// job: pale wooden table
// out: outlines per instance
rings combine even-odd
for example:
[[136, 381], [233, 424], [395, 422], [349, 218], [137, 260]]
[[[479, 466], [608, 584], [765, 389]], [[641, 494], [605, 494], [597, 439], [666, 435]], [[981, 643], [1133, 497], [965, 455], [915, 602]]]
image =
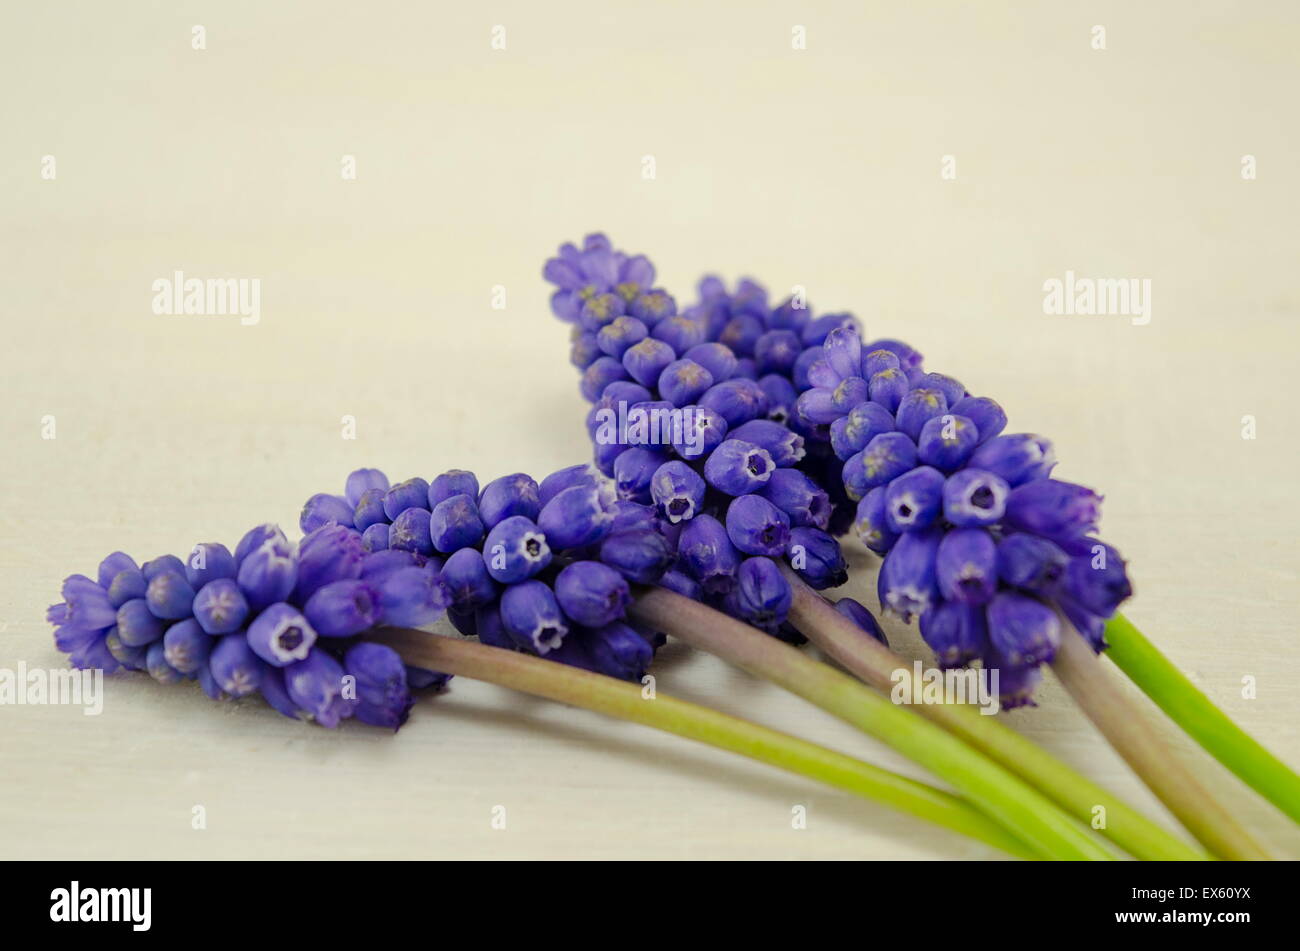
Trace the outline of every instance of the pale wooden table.
[[[48, 4], [10, 11], [0, 32], [0, 305], [4, 318], [4, 504], [0, 509], [0, 666], [60, 664], [42, 617], [62, 578], [120, 547], [142, 558], [238, 534], [264, 519], [294, 527], [301, 500], [366, 464], [402, 477], [468, 466], [489, 477], [523, 468], [539, 474], [585, 457], [581, 401], [538, 272], [554, 245], [596, 227], [653, 258], [680, 299], [705, 268], [807, 289], [816, 308], [855, 310], [874, 332], [913, 341], [934, 367], [1005, 403], [1016, 427], [1054, 437], [1065, 476], [1105, 492], [1104, 534], [1129, 557], [1139, 593], [1128, 612], [1232, 717], [1293, 764], [1298, 764], [1297, 344], [1297, 13], [1291, 4], [1020, 6], [1003, 14], [967, 7], [820, 5], [797, 14], [781, 3], [707, 7], [681, 2], [645, 6], [500, 4], [492, 15], [391, 5], [226, 3], [203, 18], [162, 5]], [[807, 782], [670, 737], [465, 681], [417, 711], [399, 736], [350, 725], [336, 733], [291, 722], [255, 703], [225, 706], [139, 676], [110, 679], [102, 717], [60, 707], [0, 707], [0, 855], [7, 857], [979, 857], [981, 847]], [[802, 702], [677, 645], [662, 654], [659, 686], [906, 771], [900, 759]], [[1036, 708], [1009, 717], [1015, 726], [1140, 806], [1159, 809], [1054, 684]], [[262, 321], [153, 315], [151, 283], [178, 268], [196, 276], [261, 278]], [[1152, 279], [1153, 320], [1044, 315], [1042, 283], [1066, 273]], [[1297, 830], [1166, 725], [1165, 732], [1248, 825], [1282, 855], [1300, 856]], [[874, 564], [856, 547], [853, 592], [873, 604]], [[924, 656], [916, 632], [891, 623], [890, 637], [905, 654]], [[1090, 48], [1092, 25], [1107, 26], [1107, 50]], [[506, 26], [506, 50], [489, 48], [494, 22]], [[340, 179], [342, 156], [356, 156], [357, 180]], [[1240, 176], [1244, 154], [1257, 157], [1257, 181]], [[940, 179], [942, 156], [955, 156], [957, 180]], [[191, 49], [193, 23], [206, 26], [206, 50]], [[807, 829], [791, 829], [793, 806], [808, 807]], [[42, 156], [55, 155], [57, 179], [41, 180]], [[807, 49], [791, 50], [793, 26], [806, 26]], [[1245, 675], [1258, 678], [1258, 699], [1241, 698]], [[507, 309], [490, 308], [493, 286], [506, 287]], [[357, 439], [341, 439], [343, 416], [356, 417]], [[206, 807], [207, 829], [191, 829], [193, 806]], [[490, 827], [495, 805], [506, 806], [506, 830]], [[1245, 415], [1256, 418], [1257, 439], [1240, 438]], [[44, 416], [55, 416], [57, 439], [41, 439]]]

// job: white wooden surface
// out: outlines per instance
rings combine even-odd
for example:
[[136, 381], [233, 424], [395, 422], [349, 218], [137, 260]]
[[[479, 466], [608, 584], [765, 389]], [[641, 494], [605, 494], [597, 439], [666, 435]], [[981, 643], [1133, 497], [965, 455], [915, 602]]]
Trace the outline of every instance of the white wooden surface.
[[[1054, 437], [1065, 476], [1105, 492], [1104, 534], [1129, 556], [1138, 591], [1129, 613], [1236, 721], [1298, 765], [1297, 343], [1297, 10], [1288, 4], [919, 5], [500, 3], [490, 12], [391, 4], [234, 2], [215, 6], [49, 4], [8, 8], [0, 34], [0, 273], [3, 347], [0, 666], [60, 664], [42, 617], [62, 578], [119, 547], [141, 558], [238, 535], [260, 520], [294, 526], [300, 501], [364, 463], [401, 477], [467, 466], [489, 477], [521, 469], [540, 474], [585, 457], [581, 399], [538, 271], [555, 244], [598, 227], [658, 262], [662, 281], [684, 299], [703, 270], [755, 275], [779, 292], [801, 283], [819, 310], [854, 310], [876, 334], [907, 338], [939, 369], [1004, 402], [1016, 427]], [[293, 723], [257, 704], [213, 705], [192, 685], [166, 688], [139, 676], [110, 679], [102, 717], [63, 707], [0, 707], [0, 855], [7, 857], [632, 857], [953, 858], [985, 855], [980, 846], [778, 772], [647, 730], [466, 682], [418, 710], [397, 737], [353, 725], [334, 732]], [[903, 770], [898, 758], [804, 703], [678, 645], [662, 654], [659, 686]], [[1159, 809], [1054, 684], [1010, 722], [1119, 793]], [[194, 276], [261, 278], [262, 321], [153, 316], [150, 283], [179, 267]], [[1153, 320], [1043, 315], [1042, 283], [1065, 274], [1152, 279]], [[1298, 831], [1165, 724], [1165, 732], [1256, 833], [1283, 855], [1300, 856]], [[874, 564], [856, 547], [853, 592], [873, 604]], [[890, 625], [896, 647], [922, 657], [916, 631]], [[340, 179], [342, 156], [356, 156], [357, 181]], [[1092, 26], [1106, 26], [1107, 50], [1090, 48]], [[943, 155], [956, 158], [957, 180], [940, 180]], [[55, 155], [57, 179], [40, 179], [42, 156]], [[506, 27], [506, 50], [490, 49], [493, 24]], [[1245, 154], [1257, 157], [1258, 180], [1241, 179]], [[506, 287], [508, 308], [490, 309], [493, 285]], [[791, 829], [793, 806], [807, 806], [807, 829]], [[206, 27], [206, 50], [191, 49], [192, 25]], [[793, 26], [806, 26], [807, 49], [791, 50]], [[356, 417], [356, 440], [340, 438], [344, 415]], [[1242, 677], [1257, 678], [1257, 699], [1242, 699]], [[193, 806], [206, 808], [207, 829], [191, 829]], [[41, 439], [45, 415], [55, 416], [57, 439]], [[506, 806], [506, 829], [489, 825], [496, 805]]]

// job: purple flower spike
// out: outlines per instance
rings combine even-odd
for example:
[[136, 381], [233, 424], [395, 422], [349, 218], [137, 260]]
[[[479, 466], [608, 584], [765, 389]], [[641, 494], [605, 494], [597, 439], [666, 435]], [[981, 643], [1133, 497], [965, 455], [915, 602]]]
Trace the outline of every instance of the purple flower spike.
[[235, 579], [237, 568], [234, 555], [224, 545], [217, 543], [203, 543], [195, 545], [185, 566], [185, 578], [193, 590], [198, 591], [206, 584], [216, 579]]
[[618, 620], [605, 625], [581, 630], [578, 635], [594, 670], [607, 676], [634, 682], [640, 681], [653, 659], [654, 652], [650, 644], [632, 627]]
[[1006, 482], [994, 473], [974, 468], [966, 468], [950, 476], [943, 486], [943, 513], [948, 521], [957, 527], [988, 526], [996, 524], [1002, 520], [1010, 490]]
[[442, 615], [449, 603], [448, 594], [436, 575], [426, 567], [413, 566], [396, 570], [378, 583], [380, 595], [380, 615], [384, 623], [397, 626], [414, 627], [430, 623]]
[[740, 439], [728, 438], [707, 459], [704, 466], [704, 476], [708, 483], [720, 491], [733, 496], [739, 496], [756, 491], [767, 483], [776, 467], [772, 457], [767, 451], [752, 443]]
[[423, 508], [427, 505], [429, 486], [427, 481], [418, 476], [392, 486], [385, 493], [383, 507], [388, 520], [393, 521], [405, 510], [412, 507]]
[[210, 635], [229, 634], [241, 628], [249, 613], [249, 604], [237, 583], [229, 579], [221, 578], [210, 582], [202, 587], [193, 600], [194, 618], [203, 631]]
[[451, 607], [462, 613], [469, 613], [497, 598], [498, 587], [491, 577], [480, 553], [472, 548], [464, 548], [454, 553], [448, 558], [441, 571], [441, 580], [451, 600]]
[[997, 547], [991, 535], [983, 528], [963, 528], [946, 533], [939, 546], [936, 561], [936, 574], [940, 592], [945, 599], [972, 605], [988, 604], [996, 592], [998, 580], [997, 567]]
[[851, 598], [842, 598], [833, 603], [836, 611], [850, 620], [871, 637], [887, 647], [888, 643], [887, 639], [877, 620], [868, 609], [859, 602]]
[[538, 518], [538, 526], [549, 548], [560, 551], [586, 547], [599, 542], [609, 535], [613, 528], [614, 522], [608, 483], [590, 481], [584, 484], [573, 485], [559, 492], [544, 505]]
[[164, 630], [164, 623], [152, 613], [144, 599], [133, 599], [124, 603], [116, 612], [117, 634], [124, 645], [135, 647], [147, 645], [162, 637]]
[[879, 554], [883, 554], [890, 550], [899, 536], [890, 528], [885, 509], [886, 487], [880, 486], [870, 490], [858, 504], [854, 524], [854, 531], [868, 549]]
[[943, 534], [938, 529], [925, 532], [911, 532], [901, 535], [884, 560], [878, 579], [878, 593], [882, 608], [909, 622], [914, 615], [922, 614], [938, 601], [939, 595], [936, 576], [936, 560], [938, 546]]
[[941, 513], [945, 480], [942, 473], [930, 466], [920, 466], [891, 481], [886, 489], [885, 498], [885, 514], [890, 530], [897, 533], [921, 531], [935, 524]]
[[532, 520], [537, 518], [541, 507], [539, 487], [533, 479], [524, 473], [514, 473], [489, 482], [483, 489], [478, 500], [479, 513], [484, 525], [489, 529], [508, 518], [519, 516]]
[[316, 633], [322, 637], [347, 637], [362, 633], [379, 623], [381, 612], [379, 591], [369, 583], [361, 580], [351, 579], [331, 583], [317, 590], [304, 606], [303, 614]]
[[886, 485], [894, 479], [915, 468], [917, 461], [915, 443], [902, 432], [887, 432], [875, 436], [866, 447], [843, 464], [842, 476], [845, 489], [852, 501], [859, 501], [873, 488]]
[[293, 606], [283, 602], [267, 607], [250, 625], [247, 636], [249, 646], [260, 658], [273, 666], [283, 667], [306, 658], [317, 638], [317, 633], [305, 617]]
[[[222, 636], [213, 647], [209, 657], [208, 668], [211, 674], [212, 681], [221, 692], [229, 697], [236, 698], [248, 695], [258, 690], [266, 665], [253, 651], [244, 635], [239, 633]], [[205, 684], [205, 692], [211, 693]]]
[[969, 463], [974, 468], [990, 471], [999, 476], [1013, 488], [1029, 481], [1046, 478], [1056, 464], [1053, 448], [1048, 440], [1029, 434], [1000, 435], [981, 445], [971, 457]]
[[825, 532], [815, 528], [798, 527], [791, 530], [789, 543], [786, 550], [786, 556], [791, 566], [808, 585], [817, 590], [842, 586], [848, 579], [847, 567], [839, 545], [834, 538]]
[[1051, 540], [1028, 534], [1013, 534], [1002, 539], [997, 546], [997, 570], [1001, 581], [1013, 587], [1029, 592], [1046, 594], [1052, 591], [1065, 573], [1069, 559], [1066, 553]]
[[217, 641], [202, 629], [197, 620], [192, 618], [177, 623], [168, 628], [161, 642], [164, 648], [166, 662], [174, 669], [184, 674], [194, 674], [203, 666], [207, 664], [212, 649]]
[[1011, 491], [1007, 501], [1004, 522], [1008, 528], [1031, 532], [1058, 541], [1076, 539], [1095, 531], [1100, 512], [1101, 497], [1086, 487], [1050, 479], [1039, 479], [1019, 486]]
[[540, 581], [530, 580], [508, 587], [500, 599], [501, 620], [507, 631], [521, 647], [542, 656], [560, 646], [569, 630], [552, 589]]
[[1052, 661], [1060, 638], [1060, 626], [1056, 613], [1048, 606], [1031, 597], [1011, 592], [1004, 592], [997, 595], [987, 607], [987, 618], [991, 645], [1013, 666], [1034, 666]]
[[728, 508], [725, 522], [728, 537], [738, 550], [747, 554], [778, 557], [783, 554], [790, 538], [790, 521], [788, 516], [766, 499], [756, 495], [744, 495], [733, 500]]
[[631, 582], [642, 584], [655, 584], [676, 558], [674, 547], [658, 530], [650, 529], [619, 532], [611, 535], [602, 542], [599, 552], [599, 559], [620, 573]]
[[949, 668], [964, 666], [982, 657], [988, 648], [988, 636], [984, 608], [952, 601], [942, 601], [924, 612], [920, 619], [920, 630], [923, 638], [935, 653], [940, 667]]
[[354, 713], [354, 703], [343, 697], [344, 670], [334, 658], [320, 649], [312, 649], [307, 657], [288, 666], [284, 671], [286, 690], [292, 701], [305, 713], [321, 725], [331, 729], [337, 727], [341, 721]]
[[334, 581], [359, 577], [361, 561], [366, 554], [359, 533], [349, 527], [332, 524], [318, 529], [304, 538], [300, 544], [298, 554], [297, 581], [294, 590], [294, 599], [302, 604], [319, 588]]
[[831, 515], [832, 507], [828, 494], [808, 475], [798, 469], [780, 468], [773, 471], [767, 483], [757, 492], [788, 515], [793, 526], [826, 529]]
[[407, 685], [406, 670], [399, 655], [392, 648], [379, 644], [363, 642], [350, 647], [344, 658], [345, 673], [354, 679], [356, 705], [354, 715], [361, 722], [396, 730], [407, 720], [413, 701]]
[[381, 493], [386, 492], [390, 485], [388, 478], [381, 470], [370, 468], [361, 468], [350, 473], [346, 479], [344, 497], [351, 506], [355, 508], [359, 503], [363, 495], [368, 491], [374, 490]]
[[181, 572], [167, 571], [156, 575], [149, 582], [146, 593], [146, 598], [150, 611], [161, 619], [180, 619], [191, 616], [195, 593]]
[[703, 502], [706, 486], [704, 479], [684, 462], [673, 460], [661, 465], [656, 471], [651, 481], [650, 492], [654, 503], [670, 522], [676, 523], [691, 519], [699, 510]]
[[430, 482], [427, 494], [428, 507], [432, 510], [441, 502], [458, 495], [466, 495], [477, 501], [480, 491], [477, 479], [473, 473], [465, 470], [453, 469], [439, 475]]
[[531, 520], [523, 516], [512, 516], [498, 523], [489, 533], [483, 547], [482, 557], [493, 579], [503, 584], [515, 584], [534, 576], [549, 564], [552, 556], [546, 537]]
[[565, 615], [586, 627], [597, 628], [623, 618], [631, 598], [628, 583], [618, 572], [603, 563], [591, 561], [579, 561], [569, 565], [560, 572], [555, 582], [554, 594]]

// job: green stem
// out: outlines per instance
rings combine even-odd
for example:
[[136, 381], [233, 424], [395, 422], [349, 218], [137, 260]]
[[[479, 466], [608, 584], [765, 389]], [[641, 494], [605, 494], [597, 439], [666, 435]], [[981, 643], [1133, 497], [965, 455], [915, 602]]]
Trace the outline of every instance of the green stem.
[[[1207, 857], [1015, 731], [968, 704], [941, 703], [916, 706], [918, 712], [1027, 781], [1080, 821], [1091, 823], [1104, 816], [1100, 831], [1135, 857], [1146, 860], [1201, 860]], [[892, 689], [898, 677], [910, 677], [911, 664], [853, 624], [791, 571], [785, 570], [793, 589], [793, 601], [789, 616], [791, 623], [824, 653], [866, 683], [886, 693]]]
[[642, 724], [727, 750], [881, 803], [984, 842], [1019, 858], [1039, 858], [1019, 838], [1010, 834], [960, 798], [829, 749], [714, 710], [644, 690], [640, 686], [519, 653], [409, 628], [385, 628], [375, 631], [372, 639], [393, 646], [408, 664], [491, 683]]
[[1105, 633], [1111, 648], [1105, 653], [1139, 688], [1196, 742], [1245, 782], [1295, 821], [1300, 823], [1300, 777], [1233, 722], [1199, 690], [1123, 615], [1117, 615], [1107, 624]]
[[1147, 718], [1136, 708], [1081, 635], [1062, 618], [1062, 635], [1051, 668], [1092, 722], [1143, 781], [1197, 839], [1219, 858], [1235, 860], [1267, 860], [1269, 856], [1158, 737]]
[[1116, 856], [1034, 789], [968, 745], [904, 707], [896, 705], [854, 679], [753, 628], [697, 602], [661, 588], [639, 592], [629, 612], [632, 617], [780, 685], [895, 748], [946, 781], [991, 818], [1050, 858], [1110, 860]]

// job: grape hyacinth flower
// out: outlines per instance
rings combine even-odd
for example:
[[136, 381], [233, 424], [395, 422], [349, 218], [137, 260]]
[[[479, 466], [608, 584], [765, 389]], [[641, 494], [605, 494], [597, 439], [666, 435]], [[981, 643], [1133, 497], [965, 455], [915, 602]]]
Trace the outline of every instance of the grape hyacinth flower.
[[[347, 718], [395, 729], [405, 720], [416, 678], [438, 687], [447, 679], [430, 671], [414, 677], [390, 647], [357, 640], [379, 624], [417, 625], [430, 623], [443, 613], [449, 601], [435, 562], [418, 553], [404, 550], [364, 553], [351, 511], [334, 506], [324, 510], [317, 495], [305, 505], [301, 523], [314, 526], [296, 547], [273, 525], [251, 529], [231, 553], [223, 545], [197, 545], [188, 563], [168, 555], [141, 566], [119, 551], [103, 560], [96, 582], [82, 575], [69, 576], [62, 587], [63, 600], [50, 608], [47, 617], [55, 627], [55, 644], [77, 668], [142, 670], [163, 684], [197, 679], [207, 695], [226, 701], [259, 693], [282, 714], [334, 728]], [[349, 478], [347, 493], [361, 505], [388, 481], [376, 470], [362, 470]]]
[[[799, 393], [812, 387], [807, 375], [831, 332], [857, 326], [851, 315], [837, 314], [814, 320], [810, 309], [793, 299], [770, 306], [766, 291], [753, 281], [741, 281], [733, 294], [715, 277], [700, 281], [698, 304], [661, 314], [632, 312], [642, 327], [613, 320], [596, 331], [594, 342], [574, 346], [583, 354], [581, 392], [594, 405], [586, 420], [597, 470], [614, 479], [617, 493], [625, 500], [657, 506], [659, 516], [681, 529], [675, 571], [707, 604], [743, 619], [755, 611], [737, 612], [739, 602], [731, 595], [740, 563], [748, 557], [786, 560], [805, 581], [817, 589], [842, 584], [846, 577], [837, 544], [827, 530], [842, 532], [853, 518], [852, 501], [844, 491], [828, 425], [807, 424], [795, 414]], [[569, 301], [579, 260], [633, 259], [612, 249], [604, 235], [589, 235], [580, 251], [568, 244], [546, 266], [543, 275], [557, 287], [558, 317], [573, 322]], [[790, 545], [791, 527], [818, 530], [810, 558], [804, 544]], [[629, 546], [613, 541], [606, 555], [613, 559], [629, 556]], [[763, 570], [776, 586], [787, 584], [779, 572]], [[837, 399], [856, 401], [847, 386]], [[838, 412], [828, 399], [827, 422]], [[592, 283], [592, 295], [606, 288], [600, 281]], [[914, 447], [906, 466], [915, 465]]]
[[[698, 284], [698, 302], [684, 307], [661, 332], [647, 319], [648, 335], [584, 378], [583, 393], [595, 405], [587, 420], [597, 466], [607, 473], [643, 478], [654, 462], [688, 467], [705, 479], [706, 492], [685, 524], [679, 559], [682, 577], [699, 585], [706, 601], [723, 610], [745, 555], [776, 556], [754, 533], [782, 531], [749, 497], [761, 497], [783, 513], [791, 528], [816, 528], [837, 536], [852, 527], [868, 549], [884, 557], [879, 595], [886, 610], [922, 620], [922, 633], [944, 663], [997, 662], [1004, 665], [1007, 706], [1025, 702], [1036, 680], [1026, 669], [1051, 659], [1054, 641], [1039, 624], [1008, 623], [1022, 612], [999, 608], [996, 645], [984, 613], [1002, 593], [1021, 595], [1067, 617], [1100, 651], [1104, 623], [1132, 591], [1119, 553], [1094, 538], [1101, 499], [1089, 489], [1052, 479], [1055, 460], [1050, 441], [1030, 434], [1004, 434], [1008, 417], [994, 400], [973, 395], [951, 376], [926, 371], [920, 352], [896, 339], [864, 340], [858, 322], [846, 313], [815, 317], [806, 303], [792, 299], [773, 305], [761, 285], [745, 279], [731, 292], [719, 278], [706, 277]], [[680, 442], [658, 446], [599, 423], [603, 416], [638, 412], [711, 413], [709, 448], [690, 454]], [[805, 582], [820, 588], [841, 576], [816, 557], [799, 570]], [[591, 235], [583, 245], [627, 261], [603, 235]], [[734, 533], [723, 540], [706, 522], [693, 532], [690, 523], [708, 515]], [[661, 494], [669, 498], [682, 470], [666, 469]], [[706, 377], [712, 384], [700, 391], [688, 384]], [[546, 277], [564, 291], [549, 262]]]

